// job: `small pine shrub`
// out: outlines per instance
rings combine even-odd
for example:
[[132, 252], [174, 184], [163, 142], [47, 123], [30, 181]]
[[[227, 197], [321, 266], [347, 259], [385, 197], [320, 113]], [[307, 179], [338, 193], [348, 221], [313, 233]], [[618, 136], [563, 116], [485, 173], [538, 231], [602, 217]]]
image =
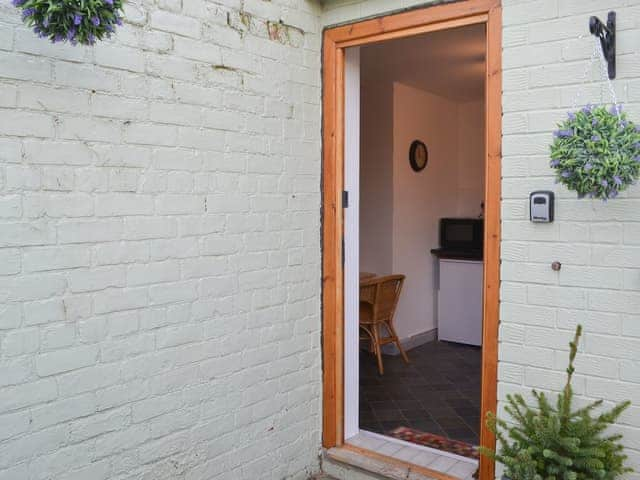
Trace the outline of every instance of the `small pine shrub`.
[[632, 470], [624, 465], [626, 456], [620, 443], [621, 435], [617, 434], [609, 435], [605, 431], [629, 405], [629, 401], [618, 404], [610, 410], [596, 415], [594, 410], [602, 405], [602, 399], [579, 409], [573, 410], [573, 391], [571, 385], [577, 348], [582, 329], [578, 326], [573, 340], [570, 344], [569, 365], [567, 369], [567, 381], [554, 406], [543, 392], [532, 391], [536, 403], [535, 407], [528, 406], [521, 394], [508, 395], [505, 409], [515, 422], [512, 426], [490, 412], [487, 416], [487, 426], [497, 436], [498, 452], [481, 447], [481, 453], [505, 465], [505, 475], [513, 480], [611, 480]]

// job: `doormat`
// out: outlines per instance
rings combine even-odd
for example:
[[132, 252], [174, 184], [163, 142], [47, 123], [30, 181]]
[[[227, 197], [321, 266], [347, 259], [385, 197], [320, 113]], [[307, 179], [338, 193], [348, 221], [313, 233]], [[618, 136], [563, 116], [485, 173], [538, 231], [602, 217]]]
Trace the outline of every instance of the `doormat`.
[[387, 434], [398, 439], [443, 451], [474, 459], [479, 459], [479, 454], [477, 448], [470, 444], [460, 441], [451, 439], [434, 434], [421, 431], [406, 427], [398, 427]]

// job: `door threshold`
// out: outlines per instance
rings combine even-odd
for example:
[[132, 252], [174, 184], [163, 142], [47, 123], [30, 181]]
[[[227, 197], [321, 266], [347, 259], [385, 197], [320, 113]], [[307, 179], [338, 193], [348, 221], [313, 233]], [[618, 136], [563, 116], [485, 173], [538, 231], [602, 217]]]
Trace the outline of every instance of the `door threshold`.
[[422, 479], [450, 480], [473, 480], [473, 474], [477, 471], [478, 465], [477, 460], [419, 445], [367, 431], [361, 430], [358, 434], [346, 440], [343, 446], [328, 450], [327, 455], [333, 460], [351, 465], [388, 478], [424, 480]]

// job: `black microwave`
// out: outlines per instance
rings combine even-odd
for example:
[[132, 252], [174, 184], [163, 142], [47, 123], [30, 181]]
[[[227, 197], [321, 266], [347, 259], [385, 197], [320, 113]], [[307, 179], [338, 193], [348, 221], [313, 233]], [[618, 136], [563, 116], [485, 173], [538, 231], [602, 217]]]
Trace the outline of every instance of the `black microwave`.
[[442, 249], [457, 250], [477, 250], [482, 251], [483, 247], [484, 233], [484, 223], [483, 219], [471, 218], [442, 218], [440, 221], [440, 246]]

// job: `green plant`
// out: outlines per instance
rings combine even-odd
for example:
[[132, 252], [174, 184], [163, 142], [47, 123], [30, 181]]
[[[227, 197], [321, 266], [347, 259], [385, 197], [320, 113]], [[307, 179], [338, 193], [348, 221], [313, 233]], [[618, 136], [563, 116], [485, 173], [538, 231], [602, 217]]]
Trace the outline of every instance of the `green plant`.
[[551, 161], [550, 166], [556, 170], [558, 181], [578, 193], [579, 197], [589, 196], [605, 200], [616, 197], [618, 193], [637, 180], [640, 175], [640, 129], [628, 120], [620, 105], [615, 105], [608, 111], [604, 106], [594, 107], [589, 105], [576, 112], [570, 112], [567, 119], [558, 125], [559, 129], [554, 132], [555, 139], [551, 147]]
[[480, 449], [481, 453], [504, 464], [506, 476], [514, 480], [610, 480], [632, 470], [623, 466], [626, 458], [619, 440], [623, 437], [617, 434], [609, 435], [604, 432], [631, 403], [620, 403], [608, 411], [593, 416], [594, 410], [602, 404], [602, 400], [596, 401], [582, 408], [573, 410], [573, 391], [571, 385], [577, 348], [582, 329], [578, 326], [573, 340], [570, 344], [569, 364], [566, 383], [562, 392], [558, 394], [556, 404], [552, 405], [544, 393], [533, 391], [536, 402], [536, 407], [528, 406], [521, 394], [508, 395], [505, 409], [515, 422], [511, 426], [491, 413], [487, 414], [487, 426], [496, 436], [499, 448], [498, 452], [485, 448]]
[[33, 28], [34, 32], [42, 38], [47, 38], [53, 42], [64, 42], [68, 41], [74, 45], [78, 43], [87, 45], [91, 45], [105, 37], [110, 37], [115, 30], [115, 25], [122, 25], [122, 12], [123, 0], [12, 0], [13, 5], [22, 10], [22, 18], [26, 25]]

